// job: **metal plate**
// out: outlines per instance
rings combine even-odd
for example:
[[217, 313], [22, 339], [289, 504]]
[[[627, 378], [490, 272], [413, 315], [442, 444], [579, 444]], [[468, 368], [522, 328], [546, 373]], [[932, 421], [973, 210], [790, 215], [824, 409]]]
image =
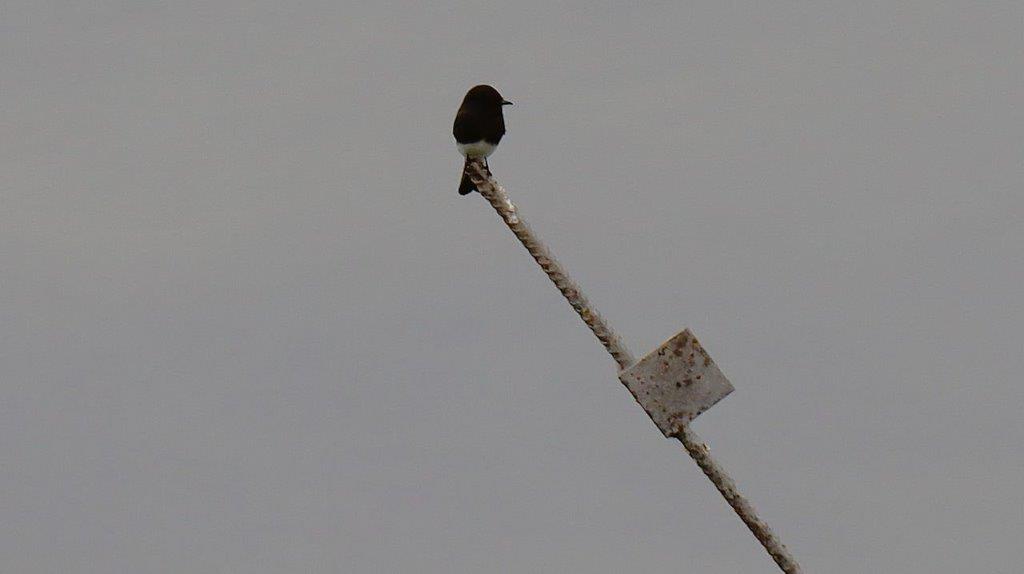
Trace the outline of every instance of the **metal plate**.
[[693, 419], [732, 392], [734, 388], [690, 331], [686, 329], [670, 339], [632, 366], [619, 373], [619, 378], [666, 436], [674, 436]]

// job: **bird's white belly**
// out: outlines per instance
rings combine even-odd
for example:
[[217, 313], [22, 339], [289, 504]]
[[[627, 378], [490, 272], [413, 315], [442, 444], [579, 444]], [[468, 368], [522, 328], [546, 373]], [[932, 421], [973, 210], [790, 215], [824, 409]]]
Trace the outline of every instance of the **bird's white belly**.
[[463, 155], [469, 158], [485, 158], [492, 154], [497, 145], [489, 143], [484, 140], [471, 143], [457, 143], [458, 150]]

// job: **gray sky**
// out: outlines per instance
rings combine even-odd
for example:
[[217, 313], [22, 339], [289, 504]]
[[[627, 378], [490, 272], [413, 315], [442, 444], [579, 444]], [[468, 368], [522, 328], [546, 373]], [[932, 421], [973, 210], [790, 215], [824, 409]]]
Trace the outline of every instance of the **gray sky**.
[[694, 425], [809, 572], [1017, 572], [1024, 559], [1024, 303], [1024, 166], [1024, 11], [1019, 2], [699, 3], [624, 8], [618, 3], [377, 4], [123, 1], [0, 2], [0, 570], [19, 573], [342, 572], [773, 572], [774, 565], [675, 441], [665, 440], [614, 378], [614, 364], [480, 197], [456, 195], [460, 164], [449, 130], [465, 89], [490, 82], [517, 105], [507, 111], [508, 134], [490, 165], [523, 211], [637, 355], [690, 326], [738, 389]]

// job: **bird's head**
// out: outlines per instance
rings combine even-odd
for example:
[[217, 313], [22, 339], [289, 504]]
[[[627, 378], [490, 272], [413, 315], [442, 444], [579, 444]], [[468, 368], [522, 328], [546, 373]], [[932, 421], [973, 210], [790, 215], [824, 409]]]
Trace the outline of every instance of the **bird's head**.
[[496, 89], [489, 85], [479, 85], [470, 89], [464, 98], [463, 105], [469, 105], [483, 109], [500, 110], [501, 107], [507, 105], [513, 105], [512, 102], [505, 100]]

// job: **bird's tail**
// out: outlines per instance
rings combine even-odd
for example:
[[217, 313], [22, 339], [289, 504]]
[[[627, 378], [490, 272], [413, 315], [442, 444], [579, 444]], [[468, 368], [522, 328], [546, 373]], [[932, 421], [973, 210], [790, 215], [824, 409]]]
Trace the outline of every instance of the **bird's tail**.
[[476, 190], [475, 186], [469, 177], [466, 168], [468, 168], [469, 160], [467, 157], [463, 170], [459, 188], [459, 195], [466, 195]]

